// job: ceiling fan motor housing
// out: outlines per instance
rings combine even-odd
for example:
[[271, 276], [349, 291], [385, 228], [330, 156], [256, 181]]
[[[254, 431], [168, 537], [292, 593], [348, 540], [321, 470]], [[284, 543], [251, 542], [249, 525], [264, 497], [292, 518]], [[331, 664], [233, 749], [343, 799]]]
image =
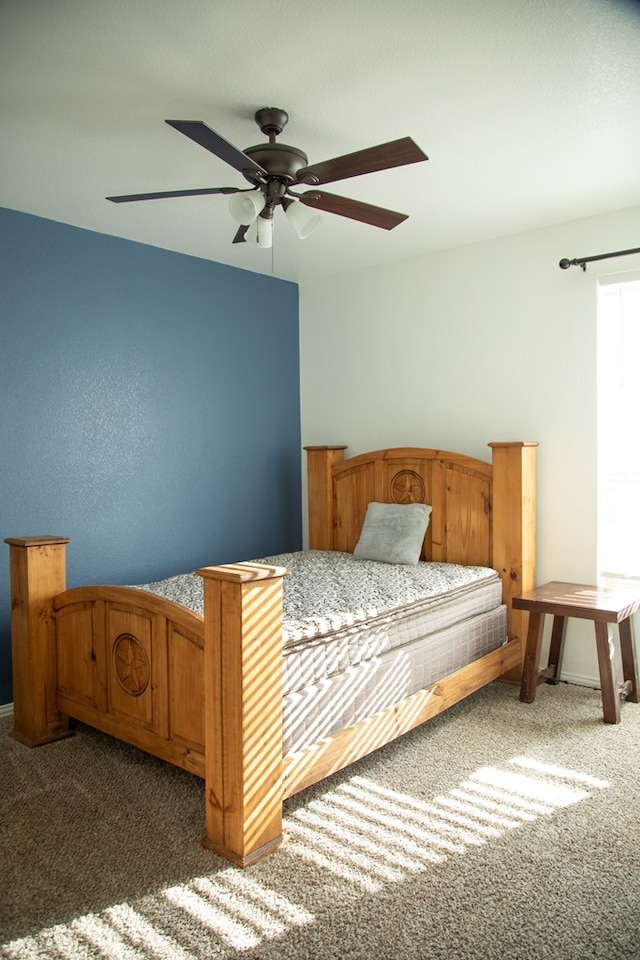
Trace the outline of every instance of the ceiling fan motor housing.
[[243, 152], [267, 171], [269, 177], [281, 177], [291, 181], [295, 180], [298, 171], [308, 166], [308, 156], [298, 148], [281, 143], [275, 143], [260, 144], [246, 148]]

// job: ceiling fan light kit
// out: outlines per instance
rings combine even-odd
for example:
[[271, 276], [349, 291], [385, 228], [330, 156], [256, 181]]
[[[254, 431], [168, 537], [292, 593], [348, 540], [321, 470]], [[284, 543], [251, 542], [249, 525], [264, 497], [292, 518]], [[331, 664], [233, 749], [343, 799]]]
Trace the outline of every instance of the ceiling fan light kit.
[[239, 192], [231, 196], [229, 200], [229, 209], [232, 217], [237, 223], [245, 225], [250, 225], [262, 211], [266, 204], [266, 198], [261, 191], [256, 190], [248, 192]]
[[304, 240], [315, 231], [322, 221], [321, 215], [312, 210], [306, 209], [300, 201], [284, 200], [283, 205], [287, 218], [293, 228], [299, 239]]
[[[201, 121], [165, 120], [167, 124], [211, 152], [242, 174], [252, 185], [253, 189], [248, 190], [236, 187], [215, 187], [106, 197], [114, 203], [214, 194], [230, 194], [229, 208], [231, 216], [241, 226], [233, 239], [234, 244], [253, 240], [248, 234], [248, 227], [257, 222], [256, 240], [259, 247], [267, 249], [273, 245], [273, 215], [276, 208], [281, 206], [299, 239], [305, 239], [316, 229], [321, 221], [319, 210], [389, 230], [407, 219], [407, 215], [315, 189], [301, 193], [294, 192], [292, 188], [327, 183], [427, 160], [427, 156], [409, 137], [372, 147], [309, 166], [307, 155], [297, 147], [276, 142], [288, 120], [288, 114], [280, 108], [265, 107], [256, 112], [254, 119], [269, 142], [240, 150]], [[304, 207], [314, 208], [307, 212]]]
[[257, 246], [263, 249], [270, 249], [273, 245], [273, 218], [260, 216], [257, 219]]

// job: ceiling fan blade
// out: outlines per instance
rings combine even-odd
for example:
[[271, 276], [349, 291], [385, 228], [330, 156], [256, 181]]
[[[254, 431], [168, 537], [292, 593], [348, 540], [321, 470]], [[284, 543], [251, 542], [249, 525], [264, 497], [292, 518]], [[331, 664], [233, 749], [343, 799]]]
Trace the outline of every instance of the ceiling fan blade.
[[326, 183], [400, 166], [428, 160], [428, 158], [409, 136], [398, 140], [365, 149], [340, 157], [309, 166], [298, 171], [297, 177], [299, 181]]
[[112, 196], [105, 198], [115, 203], [119, 203], [146, 200], [205, 195], [216, 194], [229, 194], [240, 192], [240, 188], [231, 188], [221, 187], [219, 188], [211, 188], [182, 190], [119, 196]]
[[241, 225], [238, 229], [233, 239], [232, 243], [239, 243], [246, 242], [246, 234], [248, 231], [250, 225]]
[[352, 199], [314, 190], [302, 194], [299, 198], [303, 204], [330, 213], [356, 220], [388, 230], [392, 229], [407, 219], [408, 215], [399, 213]]
[[191, 139], [233, 167], [241, 173], [251, 182], [261, 182], [267, 177], [267, 171], [236, 147], [214, 131], [201, 121], [164, 120], [167, 124]]

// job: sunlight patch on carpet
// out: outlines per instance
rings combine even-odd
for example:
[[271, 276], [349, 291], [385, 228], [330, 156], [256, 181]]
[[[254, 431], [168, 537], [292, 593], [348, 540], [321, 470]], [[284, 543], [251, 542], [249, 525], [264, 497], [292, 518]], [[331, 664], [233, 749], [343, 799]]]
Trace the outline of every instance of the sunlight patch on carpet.
[[[386, 787], [364, 776], [354, 776], [303, 804], [284, 818], [284, 825], [290, 841], [277, 856], [300, 860], [322, 869], [328, 888], [338, 881], [355, 897], [377, 893], [504, 836], [509, 831], [526, 829], [540, 819], [560, 815], [569, 807], [584, 802], [612, 784], [587, 773], [538, 761], [534, 757], [516, 756], [494, 766], [480, 766], [445, 793], [429, 798]], [[283, 940], [289, 931], [315, 923], [314, 914], [244, 871], [231, 867], [207, 876], [199, 876], [128, 903], [117, 904], [5, 944], [1, 955], [9, 960], [86, 960], [87, 956], [115, 960], [187, 960], [195, 956], [234, 956], [253, 951], [265, 942]]]
[[174, 937], [160, 931], [156, 926], [128, 904], [120, 904], [105, 910], [104, 914], [122, 938], [130, 943], [142, 948], [144, 955], [171, 960], [190, 960], [190, 954], [180, 946]]
[[295, 811], [284, 820], [291, 841], [288, 850], [304, 859], [314, 859], [335, 875], [347, 879], [368, 891], [381, 889], [385, 883], [401, 881], [411, 874], [429, 868], [503, 836], [506, 831], [517, 830], [590, 798], [595, 790], [607, 789], [610, 783], [581, 772], [540, 762], [534, 758], [514, 757], [499, 766], [481, 766], [448, 792], [428, 800], [382, 786], [367, 778], [357, 775]]
[[84, 960], [92, 956], [107, 957], [111, 960], [194, 960], [193, 946], [193, 930], [212, 943], [237, 953], [251, 950], [261, 943], [283, 936], [292, 928], [311, 924], [315, 918], [309, 911], [254, 880], [244, 872], [228, 869], [217, 875], [198, 877], [143, 898], [133, 904], [122, 903], [47, 929], [34, 936], [20, 938], [4, 946], [2, 955], [10, 960]]

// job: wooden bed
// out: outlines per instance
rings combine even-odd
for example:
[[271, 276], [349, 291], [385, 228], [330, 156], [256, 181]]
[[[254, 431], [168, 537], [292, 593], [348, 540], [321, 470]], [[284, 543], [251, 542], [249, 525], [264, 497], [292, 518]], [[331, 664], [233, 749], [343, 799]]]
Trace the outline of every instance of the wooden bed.
[[512, 609], [510, 600], [535, 586], [535, 442], [491, 443], [492, 463], [455, 453], [421, 448], [388, 449], [345, 459], [346, 446], [306, 447], [310, 549], [353, 552], [370, 501], [432, 504], [431, 520], [424, 540], [423, 559], [490, 566], [498, 571], [507, 608], [509, 643], [385, 710], [292, 755], [282, 756], [282, 586], [286, 568], [253, 563], [237, 563], [198, 569], [204, 581], [204, 617], [163, 598], [132, 587], [84, 586], [66, 590], [65, 554], [68, 538], [50, 536], [10, 538], [11, 563], [14, 738], [32, 747], [70, 735], [69, 718], [79, 720], [198, 775], [205, 779], [206, 827], [204, 846], [244, 867], [281, 845], [283, 800], [403, 734], [498, 677], [520, 678], [526, 613]]

